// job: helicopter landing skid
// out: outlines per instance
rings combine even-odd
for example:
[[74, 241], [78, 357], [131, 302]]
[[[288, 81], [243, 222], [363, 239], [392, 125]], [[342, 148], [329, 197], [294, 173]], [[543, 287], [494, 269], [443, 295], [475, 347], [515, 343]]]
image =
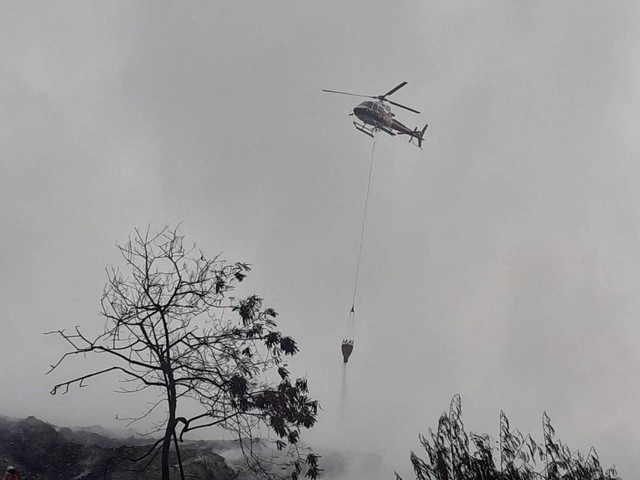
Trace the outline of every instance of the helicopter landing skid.
[[356, 129], [365, 134], [373, 138], [374, 138], [375, 128], [370, 128], [368, 127], [364, 124], [360, 124], [354, 121], [353, 123]]
[[393, 137], [394, 136], [396, 136], [396, 133], [386, 128], [382, 127], [378, 127], [378, 129], [383, 131]]

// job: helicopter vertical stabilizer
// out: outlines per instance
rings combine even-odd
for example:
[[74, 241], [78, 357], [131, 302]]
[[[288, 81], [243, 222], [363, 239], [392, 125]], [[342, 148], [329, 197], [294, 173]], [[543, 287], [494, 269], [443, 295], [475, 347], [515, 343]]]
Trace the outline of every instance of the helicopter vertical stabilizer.
[[[425, 124], [424, 128], [422, 129], [420, 133], [420, 137], [418, 139], [418, 144], [419, 148], [422, 148], [422, 142], [424, 139], [424, 135], [428, 127], [428, 124]], [[416, 129], [417, 131], [417, 128]]]

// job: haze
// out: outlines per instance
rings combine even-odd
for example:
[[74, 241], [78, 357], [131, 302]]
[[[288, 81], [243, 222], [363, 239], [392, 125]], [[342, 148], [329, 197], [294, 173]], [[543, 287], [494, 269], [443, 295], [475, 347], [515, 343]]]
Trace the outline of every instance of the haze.
[[[115, 241], [125, 241], [132, 228], [182, 224], [182, 232], [206, 252], [255, 266], [241, 294], [257, 293], [279, 312], [280, 327], [299, 340], [302, 352], [292, 363], [294, 373], [307, 376], [312, 391], [324, 407], [318, 427], [305, 438], [312, 444], [383, 455], [385, 465], [409, 473], [408, 449], [418, 449], [417, 434], [434, 425], [454, 393], [461, 393], [467, 428], [497, 434], [499, 410], [505, 409], [513, 425], [540, 438], [540, 415], [546, 409], [561, 440], [584, 452], [594, 444], [604, 465], [615, 464], [624, 479], [640, 471], [638, 409], [640, 402], [640, 193], [640, 99], [639, 95], [640, 19], [637, 2], [366, 2], [7, 2], [0, 20], [0, 236], [3, 365], [0, 414], [34, 416], [61, 425], [119, 425], [113, 417], [135, 415], [144, 408], [135, 397], [112, 394], [118, 378], [106, 379], [58, 398], [48, 394], [53, 382], [82, 368], [81, 363], [51, 378], [43, 375], [65, 346], [42, 332], [79, 325], [101, 327], [97, 313], [107, 265], [118, 263]], [[430, 123], [423, 151], [399, 138], [378, 135], [358, 293], [355, 347], [344, 382], [339, 347], [350, 308], [372, 141], [354, 129], [347, 115], [359, 99], [321, 93], [321, 88], [380, 95], [403, 81], [409, 82], [393, 99], [424, 112], [419, 116], [395, 108], [396, 116], [409, 127]]]

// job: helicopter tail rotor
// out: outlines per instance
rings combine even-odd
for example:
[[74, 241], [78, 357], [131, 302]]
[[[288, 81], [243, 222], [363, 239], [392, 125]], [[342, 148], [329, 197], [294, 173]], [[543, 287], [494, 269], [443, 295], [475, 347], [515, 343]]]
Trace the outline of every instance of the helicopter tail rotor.
[[424, 135], [428, 127], [427, 123], [423, 128], [422, 130], [418, 130], [418, 127], [415, 127], [414, 131], [412, 132], [410, 136], [409, 143], [412, 143], [414, 138], [417, 139], [417, 144], [420, 149], [422, 149], [422, 143], [424, 139]]

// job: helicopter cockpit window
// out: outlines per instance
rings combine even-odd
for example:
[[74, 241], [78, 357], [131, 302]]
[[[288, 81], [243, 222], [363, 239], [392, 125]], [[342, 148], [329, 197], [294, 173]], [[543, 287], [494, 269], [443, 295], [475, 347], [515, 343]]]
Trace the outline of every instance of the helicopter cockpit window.
[[378, 112], [379, 110], [379, 105], [378, 103], [374, 103], [372, 108], [374, 112]]
[[371, 108], [373, 102], [369, 101], [366, 101], [362, 103], [362, 106], [367, 108]]

